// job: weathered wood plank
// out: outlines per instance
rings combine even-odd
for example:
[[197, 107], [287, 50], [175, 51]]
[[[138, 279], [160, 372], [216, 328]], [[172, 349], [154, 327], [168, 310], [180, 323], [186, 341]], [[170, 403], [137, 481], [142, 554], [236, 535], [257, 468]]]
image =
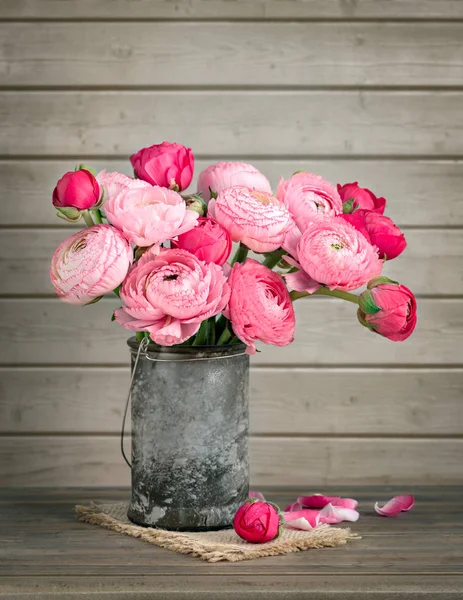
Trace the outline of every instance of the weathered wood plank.
[[[401, 435], [463, 435], [463, 370], [385, 369], [262, 369], [251, 369], [251, 433], [282, 435], [300, 434]], [[129, 384], [129, 368], [0, 368], [0, 432], [17, 433], [65, 432], [74, 433], [119, 433]]]
[[[284, 348], [267, 346], [251, 360], [257, 365], [264, 364], [302, 366], [327, 365], [458, 365], [462, 363], [463, 300], [445, 300], [421, 299], [418, 304], [419, 322], [415, 334], [404, 343], [394, 343], [368, 331], [358, 323], [354, 304], [336, 300], [320, 298], [308, 298], [296, 302], [297, 325], [295, 342]], [[87, 307], [75, 307], [53, 299], [4, 299], [0, 301], [0, 337], [7, 342], [0, 346], [0, 363], [19, 366], [31, 364], [127, 365], [128, 351], [125, 343], [129, 333], [117, 324], [110, 322], [111, 310], [119, 305], [115, 297]]]
[[409, 23], [262, 23], [257, 26], [253, 23], [135, 23], [72, 23], [0, 23], [0, 72], [3, 86], [119, 86], [144, 85], [165, 86], [190, 85], [229, 86], [233, 85], [308, 86], [418, 86], [460, 85], [463, 78], [463, 23], [423, 23], [412, 28]]
[[[404, 230], [408, 243], [408, 247], [398, 260], [387, 262], [384, 268], [384, 274], [407, 284], [416, 294], [447, 295], [463, 295], [463, 230], [444, 230]], [[52, 254], [60, 243], [74, 233], [74, 229], [46, 230], [3, 230], [0, 240], [0, 280], [2, 284], [0, 295], [47, 294], [53, 295], [53, 288], [49, 279], [49, 267]]]
[[0, 93], [0, 154], [9, 155], [124, 155], [153, 142], [153, 131], [158, 139], [177, 139], [190, 146], [199, 154], [264, 155], [324, 156], [339, 155], [347, 157], [356, 155], [399, 156], [415, 155], [446, 156], [463, 154], [463, 92], [425, 92], [343, 91], [337, 92], [315, 91], [269, 91], [261, 92], [225, 91], [63, 92], [10, 92]]
[[[297, 485], [304, 489], [308, 487], [312, 489], [329, 484], [343, 485], [366, 484], [402, 484], [461, 483], [463, 475], [463, 466], [460, 459], [463, 448], [463, 439], [437, 439], [338, 438], [334, 437], [312, 438], [251, 438], [251, 480], [253, 486], [286, 485]], [[120, 455], [118, 436], [107, 437], [95, 436], [56, 436], [50, 437], [16, 436], [0, 438], [0, 485], [72, 486], [81, 485], [128, 485], [130, 472]]]
[[[461, 577], [435, 574], [410, 575], [405, 578], [399, 575], [366, 576], [305, 574], [252, 575], [244, 578], [241, 570], [239, 575], [229, 572], [216, 577], [217, 564], [209, 577], [202, 575], [180, 575], [185, 591], [184, 599], [195, 600], [219, 599], [230, 600], [242, 591], [240, 598], [256, 598], [264, 589], [271, 600], [286, 600], [288, 595], [309, 600], [345, 600], [353, 596], [358, 600], [383, 600], [384, 596], [407, 598], [411, 600], [429, 595], [434, 600], [461, 600]], [[178, 589], [173, 590], [173, 577], [168, 575], [128, 574], [124, 576], [114, 575], [110, 577], [86, 576], [49, 576], [45, 578], [35, 578], [22, 575], [1, 577], [0, 582], [0, 598], [11, 600], [29, 599], [32, 593], [35, 600], [56, 600], [56, 590], [70, 590], [79, 599], [90, 593], [92, 600], [107, 600], [109, 594], [117, 600], [141, 598], [147, 594], [151, 600], [179, 599]], [[159, 554], [156, 548], [156, 560]]]
[[[387, 198], [387, 212], [398, 225], [463, 226], [463, 203], [460, 198], [463, 187], [463, 163], [459, 161], [341, 160], [305, 160], [297, 158], [293, 160], [249, 160], [259, 169], [267, 175], [275, 190], [281, 176], [288, 178], [294, 171], [304, 169], [318, 173], [334, 183], [342, 183], [357, 180], [364, 186]], [[51, 193], [58, 179], [80, 161], [77, 155], [75, 159], [61, 160], [0, 160], [0, 204], [2, 208], [0, 215], [0, 225], [58, 225], [62, 223], [51, 206]], [[125, 161], [114, 159], [87, 161], [97, 170], [105, 168], [131, 174], [131, 166], [127, 157]], [[195, 161], [195, 179], [189, 189], [194, 190], [197, 177], [200, 172], [215, 161], [199, 159]]]
[[128, 0], [59, 0], [3, 0], [0, 6], [0, 18], [21, 19], [21, 18], [54, 19], [142, 19], [264, 19], [376, 19], [380, 20], [395, 19], [441, 19], [463, 18], [463, 8], [459, 0], [361, 0], [350, 2], [343, 0], [257, 0], [178, 0], [158, 0], [154, 3], [150, 0], [139, 0], [135, 2]]

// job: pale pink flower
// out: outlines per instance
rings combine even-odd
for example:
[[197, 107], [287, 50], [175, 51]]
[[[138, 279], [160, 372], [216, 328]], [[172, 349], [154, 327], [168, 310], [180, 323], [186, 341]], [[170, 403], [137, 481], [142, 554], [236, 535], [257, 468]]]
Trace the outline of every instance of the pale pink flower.
[[209, 202], [209, 213], [213, 218], [227, 229], [231, 236], [232, 240], [241, 242], [254, 251], [261, 253], [273, 251], [281, 246], [285, 238], [286, 233], [292, 224], [291, 216], [285, 206], [271, 194], [250, 189], [246, 187], [237, 186], [223, 190], [219, 193], [218, 198]]
[[150, 184], [142, 180], [132, 178], [118, 172], [108, 172], [104, 169], [98, 173], [96, 177], [98, 184], [104, 188], [106, 192], [105, 198], [106, 202], [109, 198], [114, 198], [117, 194], [123, 190], [132, 189], [149, 188], [153, 187]]
[[114, 311], [116, 321], [130, 331], [147, 331], [154, 342], [160, 345], [169, 346], [182, 343], [197, 332], [202, 321], [221, 312], [225, 307], [229, 299], [230, 289], [222, 269], [214, 263], [206, 264], [187, 251], [176, 249], [156, 249], [156, 252], [148, 254], [147, 258], [130, 271], [122, 286], [120, 295], [125, 306]]
[[267, 344], [279, 346], [286, 346], [294, 340], [295, 316], [292, 302], [287, 289], [281, 276], [255, 260], [249, 258], [243, 263], [235, 263], [229, 277], [231, 292], [230, 300], [225, 314], [231, 321], [235, 335], [248, 346], [247, 353], [252, 354], [256, 352], [254, 341], [259, 340]]
[[54, 253], [51, 262], [50, 277], [55, 289], [55, 294], [63, 301], [71, 304], [82, 305], [92, 302], [118, 287], [125, 277], [132, 262], [133, 254], [130, 244], [117, 229], [108, 225], [99, 224], [79, 231], [61, 243]]
[[409, 494], [404, 495], [396, 496], [391, 499], [385, 503], [383, 507], [380, 507], [377, 501], [374, 506], [376, 512], [382, 516], [389, 517], [393, 517], [397, 516], [401, 512], [408, 512], [414, 505], [415, 501], [414, 496]]
[[[343, 219], [334, 217], [326, 217], [325, 219], [315, 222], [306, 229], [298, 244], [297, 251], [297, 258], [302, 269], [311, 279], [332, 289], [337, 289], [346, 291], [356, 289], [367, 283], [371, 279], [380, 275], [382, 268], [382, 262], [378, 256], [376, 247], [371, 245], [361, 233]], [[286, 279], [291, 286], [291, 278], [287, 275]]]
[[315, 174], [306, 172], [300, 172], [295, 174], [288, 180], [281, 179], [276, 194], [277, 198], [283, 202], [287, 207], [300, 230], [303, 232], [308, 225], [313, 222], [327, 216], [334, 216], [342, 213], [343, 211], [341, 198], [335, 186], [321, 177]]
[[242, 186], [259, 191], [268, 193], [272, 193], [271, 187], [270, 183], [266, 177], [252, 165], [246, 163], [236, 162], [219, 162], [204, 169], [199, 175], [197, 188], [203, 199], [207, 202], [211, 197], [210, 189], [216, 194], [229, 187]]
[[108, 220], [116, 227], [122, 231], [129, 240], [139, 246], [145, 247], [157, 243], [161, 243], [189, 230], [196, 226], [199, 215], [195, 212], [187, 210], [184, 199], [177, 192], [164, 188], [147, 184], [149, 186], [137, 189], [126, 189], [121, 191], [115, 196], [109, 198], [105, 205], [105, 210]]

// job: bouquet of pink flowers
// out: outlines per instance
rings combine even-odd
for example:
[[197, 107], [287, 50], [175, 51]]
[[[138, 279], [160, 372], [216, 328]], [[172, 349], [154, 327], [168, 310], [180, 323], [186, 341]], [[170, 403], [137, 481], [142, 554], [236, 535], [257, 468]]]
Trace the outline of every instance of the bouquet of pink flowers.
[[[395, 342], [407, 339], [416, 326], [416, 300], [409, 288], [381, 275], [384, 262], [400, 255], [406, 247], [405, 236], [384, 213], [386, 201], [356, 183], [335, 186], [316, 174], [298, 171], [287, 180], [281, 179], [274, 196], [268, 179], [250, 164], [219, 162], [200, 172], [196, 194], [184, 194], [193, 177], [194, 158], [191, 149], [167, 142], [142, 149], [131, 157], [135, 178], [104, 170], [97, 174], [83, 164], [60, 178], [52, 195], [59, 216], [73, 223], [83, 218], [87, 226], [63, 242], [53, 254], [50, 275], [57, 296], [65, 302], [81, 305], [97, 302], [104, 294], [115, 292], [123, 305], [114, 311], [114, 319], [125, 328], [136, 333], [138, 340], [148, 336], [155, 344], [169, 346], [182, 344], [198, 346], [246, 343], [249, 353], [256, 352], [255, 341], [284, 347], [293, 341], [295, 327], [294, 300], [311, 295], [334, 296], [358, 305], [358, 319], [366, 328]], [[232, 259], [232, 242], [239, 243]], [[350, 293], [366, 285], [359, 295]]]

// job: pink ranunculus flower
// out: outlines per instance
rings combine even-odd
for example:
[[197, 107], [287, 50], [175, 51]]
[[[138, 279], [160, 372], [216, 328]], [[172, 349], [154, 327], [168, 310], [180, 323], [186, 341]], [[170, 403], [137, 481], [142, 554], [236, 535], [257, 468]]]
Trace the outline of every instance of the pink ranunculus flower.
[[250, 189], [246, 187], [238, 186], [222, 190], [218, 195], [217, 199], [212, 199], [209, 204], [209, 214], [228, 230], [233, 241], [243, 243], [255, 252], [261, 253], [268, 252], [278, 249], [284, 241], [286, 233], [292, 224], [291, 216], [285, 206], [271, 194]]
[[358, 315], [360, 323], [376, 333], [396, 342], [403, 341], [411, 335], [416, 327], [417, 317], [417, 306], [414, 294], [405, 286], [391, 280], [386, 277], [378, 277], [368, 282], [368, 289], [360, 295]]
[[301, 232], [311, 223], [327, 216], [334, 216], [342, 213], [342, 202], [335, 186], [321, 177], [312, 173], [306, 172], [295, 173], [289, 180], [281, 179], [276, 194], [277, 198], [285, 204]]
[[[376, 247], [372, 246], [365, 237], [351, 225], [338, 217], [328, 217], [309, 226], [303, 234], [297, 246], [297, 259], [303, 270], [311, 279], [332, 289], [347, 291], [359, 288], [371, 279], [380, 275], [382, 268], [382, 262], [378, 256]], [[286, 276], [287, 282], [291, 285], [290, 276]]]
[[176, 143], [163, 142], [140, 150], [129, 158], [137, 177], [153, 185], [169, 188], [178, 191], [184, 191], [190, 184], [192, 179], [194, 167], [194, 156], [192, 150], [180, 144]]
[[235, 335], [248, 346], [247, 352], [252, 355], [256, 350], [254, 342], [258, 340], [268, 344], [279, 346], [286, 346], [294, 340], [295, 316], [291, 299], [288, 291], [281, 276], [260, 263], [253, 259], [248, 259], [243, 263], [235, 263], [230, 273], [229, 280], [231, 291], [230, 300], [225, 314], [231, 321]]
[[142, 180], [132, 178], [118, 172], [108, 172], [104, 169], [98, 173], [96, 178], [101, 187], [104, 187], [106, 194], [106, 201], [113, 198], [118, 195], [121, 191], [130, 189], [151, 188], [152, 186], [148, 183]]
[[184, 199], [177, 192], [158, 186], [151, 186], [137, 189], [124, 189], [115, 196], [109, 197], [105, 204], [106, 215], [111, 224], [120, 229], [129, 240], [139, 246], [144, 247], [163, 242], [181, 234], [195, 227], [199, 216], [196, 212], [187, 210]]
[[362, 209], [354, 212], [355, 213], [341, 215], [341, 217], [352, 225], [365, 236], [370, 243], [378, 248], [379, 257], [387, 260], [391, 260], [397, 257], [405, 250], [407, 243], [404, 235], [400, 229], [395, 225], [391, 219], [377, 212]]
[[230, 291], [229, 285], [221, 267], [213, 263], [207, 264], [188, 252], [180, 249], [157, 249], [152, 255], [152, 260], [146, 260], [134, 267], [129, 273], [123, 283], [120, 295], [125, 306], [115, 310], [115, 320], [130, 331], [147, 331], [154, 342], [160, 345], [169, 346], [182, 343], [197, 332], [202, 321], [221, 312], [228, 303]]
[[271, 184], [266, 177], [252, 165], [246, 163], [236, 162], [219, 162], [208, 167], [201, 172], [198, 179], [197, 189], [205, 201], [210, 200], [211, 196], [210, 190], [216, 194], [230, 187], [242, 186], [259, 191], [272, 194]]
[[354, 200], [352, 208], [355, 209], [361, 209], [370, 210], [382, 214], [384, 213], [386, 203], [386, 199], [382, 197], [377, 197], [368, 189], [359, 187], [357, 182], [353, 182], [342, 185], [338, 184], [337, 189], [342, 200], [343, 204], [353, 199]]
[[104, 224], [100, 224], [79, 231], [61, 243], [54, 253], [51, 261], [50, 276], [56, 295], [63, 301], [71, 304], [82, 305], [92, 302], [119, 286], [124, 279], [132, 262], [133, 254], [130, 244], [116, 228]]
[[255, 543], [259, 544], [268, 542], [278, 537], [280, 529], [280, 519], [279, 512], [273, 504], [262, 501], [249, 500], [242, 505], [238, 510], [234, 518], [233, 524], [235, 532], [243, 539], [251, 543]]
[[229, 257], [232, 249], [232, 241], [230, 235], [226, 229], [212, 218], [200, 217], [198, 220], [198, 226], [191, 230], [180, 235], [175, 245], [179, 248], [189, 251], [201, 260], [207, 263], [213, 262], [219, 265], [223, 265]]

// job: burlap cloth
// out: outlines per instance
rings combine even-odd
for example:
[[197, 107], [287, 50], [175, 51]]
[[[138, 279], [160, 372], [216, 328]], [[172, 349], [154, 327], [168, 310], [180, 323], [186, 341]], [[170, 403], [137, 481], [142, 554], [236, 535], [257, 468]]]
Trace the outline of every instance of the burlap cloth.
[[100, 526], [182, 554], [187, 554], [209, 562], [229, 561], [233, 562], [283, 554], [311, 549], [339, 547], [345, 545], [348, 540], [361, 539], [358, 535], [351, 532], [349, 528], [337, 528], [323, 524], [310, 531], [301, 531], [285, 527], [282, 534], [274, 541], [263, 544], [251, 544], [241, 539], [232, 529], [212, 532], [190, 533], [182, 533], [138, 526], [130, 522], [126, 515], [128, 506], [126, 503], [93, 504], [89, 506], [76, 505], [75, 510], [80, 521]]

